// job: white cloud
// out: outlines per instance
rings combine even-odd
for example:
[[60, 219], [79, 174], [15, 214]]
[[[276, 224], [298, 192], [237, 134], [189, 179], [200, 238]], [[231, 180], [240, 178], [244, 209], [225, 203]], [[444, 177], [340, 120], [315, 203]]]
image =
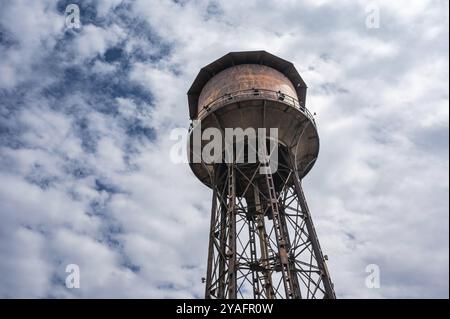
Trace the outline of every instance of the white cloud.
[[0, 13], [0, 21], [2, 28], [6, 28], [15, 41], [14, 45], [2, 55], [0, 63], [0, 88], [10, 88], [32, 76], [33, 70], [32, 71], [33, 63], [40, 60], [46, 51], [52, 49], [61, 33], [64, 25], [64, 17], [50, 8], [49, 2], [41, 1], [16, 1], [13, 5], [9, 4], [4, 4]]
[[116, 25], [112, 25], [107, 28], [104, 28], [93, 25], [88, 25], [83, 27], [81, 33], [76, 39], [73, 43], [73, 47], [75, 52], [76, 52], [76, 56], [81, 63], [84, 59], [89, 59], [94, 58], [97, 54], [101, 55], [105, 53], [106, 49], [115, 45], [120, 41], [126, 36], [124, 31], [120, 27]]

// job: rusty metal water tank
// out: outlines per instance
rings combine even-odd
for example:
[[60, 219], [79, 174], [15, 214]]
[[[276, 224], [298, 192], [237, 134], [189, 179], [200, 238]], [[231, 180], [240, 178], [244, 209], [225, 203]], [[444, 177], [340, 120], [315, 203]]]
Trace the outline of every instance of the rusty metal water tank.
[[[294, 164], [300, 178], [304, 177], [312, 167], [318, 155], [319, 147], [319, 139], [314, 119], [305, 106], [307, 86], [292, 63], [280, 58], [265, 51], [246, 51], [242, 52], [231, 52], [201, 69], [188, 92], [189, 110], [190, 119], [200, 121], [202, 131], [209, 127], [215, 127], [219, 129], [240, 127], [244, 130], [249, 127], [256, 128], [278, 128], [278, 144], [292, 154], [295, 160]], [[210, 179], [213, 165], [192, 162], [193, 148], [190, 142], [189, 149], [190, 165], [195, 175], [205, 184], [211, 187], [212, 183]], [[192, 130], [190, 130], [190, 138], [192, 141]]]

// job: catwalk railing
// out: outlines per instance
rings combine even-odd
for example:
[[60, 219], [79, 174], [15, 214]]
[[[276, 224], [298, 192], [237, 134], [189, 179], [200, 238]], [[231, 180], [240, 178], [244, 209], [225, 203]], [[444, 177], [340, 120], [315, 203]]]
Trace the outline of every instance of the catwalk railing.
[[[219, 106], [231, 103], [245, 100], [258, 99], [264, 100], [264, 99], [282, 102], [295, 108], [299, 110], [308, 118], [309, 118], [314, 126], [316, 125], [313, 115], [310, 112], [303, 104], [303, 102], [299, 101], [293, 97], [279, 91], [275, 91], [271, 90], [263, 89], [252, 88], [252, 89], [241, 90], [225, 94], [214, 100], [202, 107], [197, 116], [197, 118], [201, 119], [213, 109]], [[192, 131], [192, 124], [190, 129]]]

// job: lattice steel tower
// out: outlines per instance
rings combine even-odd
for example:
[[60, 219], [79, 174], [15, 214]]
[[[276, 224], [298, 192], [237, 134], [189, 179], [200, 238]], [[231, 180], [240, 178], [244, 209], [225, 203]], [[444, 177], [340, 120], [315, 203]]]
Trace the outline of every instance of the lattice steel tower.
[[[188, 92], [189, 107], [191, 122], [188, 146], [190, 165], [194, 173], [202, 182], [213, 190], [205, 298], [249, 298], [262, 299], [285, 298], [335, 298], [334, 290], [302, 189], [301, 180], [311, 169], [318, 155], [319, 139], [314, 119], [305, 107], [306, 85], [292, 63], [264, 51], [231, 52], [201, 69]], [[201, 151], [210, 140], [201, 140], [199, 145], [194, 140], [199, 138], [207, 128], [215, 128], [226, 135], [227, 128], [257, 129], [267, 127], [267, 135], [262, 145], [262, 138], [257, 136], [258, 154], [265, 153], [255, 161], [250, 161], [247, 155], [252, 144], [248, 138], [241, 141], [223, 139], [224, 149], [235, 148], [237, 143], [242, 142], [246, 145], [243, 161], [231, 160], [204, 161]], [[277, 143], [270, 143], [269, 128], [278, 128]], [[275, 171], [271, 162], [274, 157], [277, 162]]]

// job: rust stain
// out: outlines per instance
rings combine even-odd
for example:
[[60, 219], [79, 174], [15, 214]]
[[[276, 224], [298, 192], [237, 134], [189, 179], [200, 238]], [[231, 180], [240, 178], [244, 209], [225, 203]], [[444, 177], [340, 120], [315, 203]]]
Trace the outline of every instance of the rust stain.
[[297, 99], [297, 95], [294, 86], [287, 77], [280, 72], [268, 66], [255, 64], [241, 64], [226, 69], [217, 74], [206, 83], [199, 96], [198, 110], [200, 112], [202, 108], [223, 95], [241, 90], [252, 89], [252, 88], [279, 91]]

